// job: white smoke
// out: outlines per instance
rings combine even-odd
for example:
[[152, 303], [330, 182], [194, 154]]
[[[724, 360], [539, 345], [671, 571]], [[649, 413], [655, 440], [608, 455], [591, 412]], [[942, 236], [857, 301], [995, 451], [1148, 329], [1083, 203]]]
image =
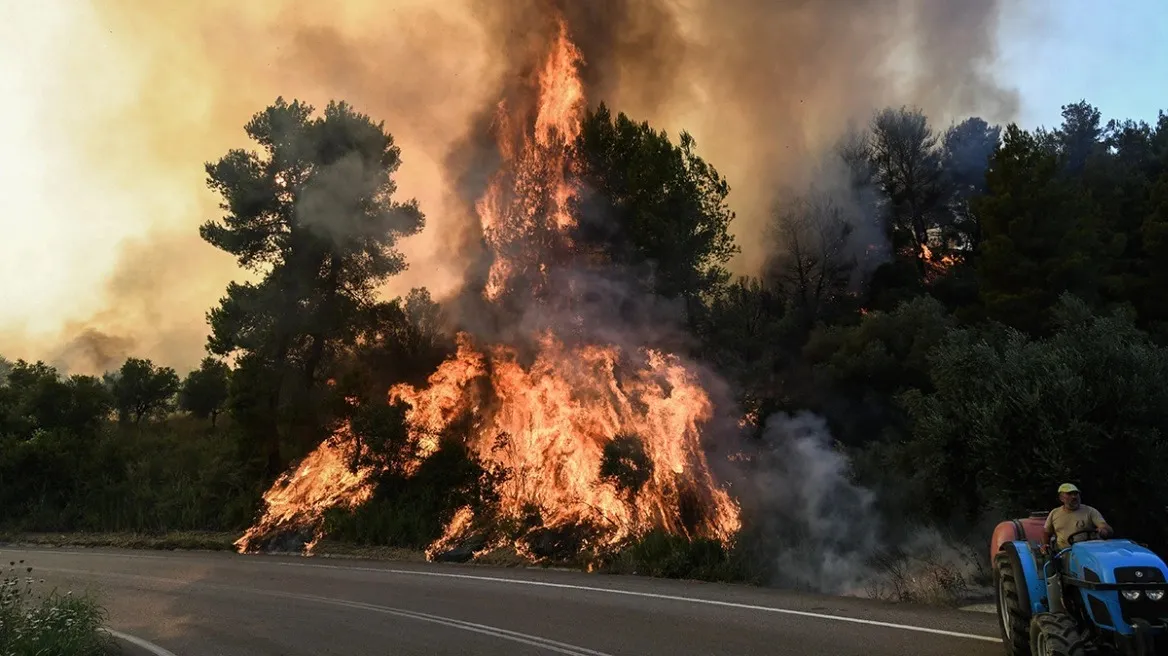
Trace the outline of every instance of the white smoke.
[[759, 445], [744, 466], [746, 476], [737, 492], [752, 520], [772, 566], [774, 585], [834, 594], [937, 603], [952, 603], [970, 595], [981, 571], [978, 560], [966, 547], [927, 527], [892, 532], [877, 508], [875, 492], [853, 481], [848, 457], [832, 438], [825, 419], [805, 410], [795, 414], [776, 413], [766, 419]]

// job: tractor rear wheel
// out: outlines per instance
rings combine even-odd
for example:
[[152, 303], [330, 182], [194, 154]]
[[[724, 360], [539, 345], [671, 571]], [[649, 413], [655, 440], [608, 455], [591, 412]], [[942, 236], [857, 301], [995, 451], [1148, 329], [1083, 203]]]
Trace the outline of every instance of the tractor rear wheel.
[[996, 587], [996, 595], [999, 624], [1007, 656], [1031, 656], [1030, 626], [1030, 613], [1029, 604], [1023, 604], [1019, 589], [1021, 573], [1015, 559], [1005, 552], [999, 554], [995, 559], [994, 575]]
[[1065, 613], [1041, 613], [1034, 616], [1030, 626], [1030, 635], [1031, 649], [1034, 656], [1087, 656], [1089, 646], [1073, 617]]

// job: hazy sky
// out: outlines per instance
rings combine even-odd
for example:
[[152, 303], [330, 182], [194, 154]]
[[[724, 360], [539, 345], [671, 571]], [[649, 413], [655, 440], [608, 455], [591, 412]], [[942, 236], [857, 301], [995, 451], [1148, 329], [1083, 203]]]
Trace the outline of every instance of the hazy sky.
[[1031, 12], [1044, 14], [1050, 26], [1042, 33], [1031, 32], [1029, 17], [1019, 17], [1003, 26], [1000, 44], [1002, 49], [1000, 79], [1019, 88], [1022, 93], [1023, 105], [1019, 122], [1027, 127], [1039, 125], [1053, 126], [1061, 122], [1059, 105], [1084, 99], [1100, 108], [1105, 121], [1110, 118], [1143, 119], [1153, 123], [1160, 109], [1168, 110], [1168, 3], [1163, 0], [1119, 0], [1109, 3], [1086, 0], [1045, 0], [1031, 4]]
[[[449, 53], [429, 52], [409, 70], [393, 69], [395, 90], [364, 88], [379, 75], [343, 58], [347, 51], [336, 47], [337, 33], [378, 40], [365, 13], [341, 11], [330, 17], [334, 25], [299, 33], [292, 43], [273, 37], [261, 44], [248, 38], [262, 29], [256, 5], [208, 1], [239, 24], [196, 24], [181, 1], [165, 7], [171, 14], [143, 31], [131, 0], [102, 0], [121, 9], [121, 22], [111, 28], [85, 0], [0, 1], [0, 269], [0, 355], [53, 358], [82, 327], [96, 323], [115, 334], [129, 335], [134, 352], [165, 353], [175, 364], [200, 358], [206, 327], [202, 317], [234, 272], [231, 259], [198, 240], [196, 222], [217, 216], [216, 200], [206, 192], [201, 163], [243, 144], [241, 119], [257, 109], [268, 89], [293, 84], [273, 66], [241, 71], [231, 94], [206, 91], [223, 73], [209, 65], [186, 67], [193, 58], [209, 58], [225, 69], [245, 51], [252, 63], [278, 60], [324, 71], [350, 71], [363, 96], [350, 99], [392, 114], [406, 101], [433, 107], [424, 125], [413, 119], [398, 120], [405, 164], [398, 179], [403, 197], [418, 197], [431, 218], [444, 210], [439, 186], [441, 150], [450, 140], [433, 126], [459, 122], [466, 112], [443, 99], [466, 98], [466, 107], [479, 106], [489, 92], [479, 83], [490, 67]], [[1031, 0], [1005, 17], [997, 78], [1021, 92], [1020, 122], [1027, 127], [1058, 124], [1060, 104], [1084, 98], [1100, 107], [1105, 117], [1155, 119], [1157, 109], [1168, 106], [1163, 84], [1168, 66], [1168, 16], [1164, 0], [1124, 0], [1106, 5], [1085, 0]], [[440, 262], [441, 240], [427, 237], [405, 247], [412, 268], [397, 286], [427, 285], [439, 293], [456, 278]], [[384, 50], [386, 61], [407, 61], [426, 36], [407, 31], [395, 43], [359, 43]], [[482, 37], [462, 19], [428, 7], [428, 16], [463, 45]], [[410, 27], [418, 23], [401, 17], [425, 4], [422, 0], [395, 0], [376, 9]], [[333, 48], [333, 61], [313, 54], [320, 43]], [[195, 42], [217, 44], [214, 56], [196, 49]], [[176, 38], [165, 30], [196, 32], [196, 38]], [[247, 76], [265, 76], [264, 86], [256, 90]], [[142, 324], [160, 326], [143, 334]]]

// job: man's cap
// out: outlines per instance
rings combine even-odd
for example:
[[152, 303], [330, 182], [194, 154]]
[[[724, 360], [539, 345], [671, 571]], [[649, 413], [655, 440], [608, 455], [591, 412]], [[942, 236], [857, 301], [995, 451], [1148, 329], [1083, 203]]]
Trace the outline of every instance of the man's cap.
[[1065, 483], [1060, 485], [1058, 489], [1058, 493], [1067, 493], [1080, 492], [1079, 488], [1077, 488], [1074, 484], [1070, 483]]

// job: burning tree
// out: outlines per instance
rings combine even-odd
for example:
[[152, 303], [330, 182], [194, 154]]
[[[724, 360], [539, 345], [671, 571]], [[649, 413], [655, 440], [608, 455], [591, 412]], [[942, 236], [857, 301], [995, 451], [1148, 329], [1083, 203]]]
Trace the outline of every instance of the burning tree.
[[[455, 429], [470, 451], [496, 478], [494, 519], [517, 519], [522, 531], [483, 537], [484, 521], [469, 507], [459, 510], [427, 553], [433, 558], [472, 536], [481, 550], [509, 543], [521, 554], [547, 555], [549, 542], [571, 545], [568, 551], [605, 551], [655, 529], [687, 537], [731, 540], [740, 528], [739, 508], [714, 478], [701, 442], [702, 430], [716, 407], [694, 366], [660, 346], [641, 327], [622, 324], [615, 313], [598, 309], [657, 289], [621, 277], [632, 258], [605, 252], [595, 233], [580, 226], [581, 198], [599, 191], [618, 198], [608, 206], [634, 218], [674, 211], [692, 224], [648, 238], [638, 226], [625, 225], [629, 250], [687, 250], [698, 288], [725, 279], [719, 266], [735, 251], [725, 228], [731, 216], [721, 202], [729, 190], [716, 172], [692, 153], [692, 139], [676, 150], [660, 135], [621, 117], [612, 136], [633, 138], [622, 143], [648, 144], [671, 168], [672, 178], [658, 181], [650, 194], [664, 199], [658, 207], [637, 209], [618, 189], [584, 189], [583, 181], [597, 182], [578, 149], [587, 116], [613, 127], [606, 112], [588, 115], [580, 68], [584, 59], [560, 20], [524, 95], [499, 104], [491, 127], [501, 164], [474, 205], [491, 261], [481, 289], [470, 291], [505, 329], [497, 335], [459, 333], [457, 352], [432, 374], [423, 388], [401, 383], [390, 388], [387, 402], [406, 407], [412, 468], [434, 455]], [[330, 491], [296, 486], [306, 468], [338, 460], [332, 453], [352, 447], [352, 438], [343, 430], [269, 491], [267, 513], [238, 543], [243, 550], [255, 548], [271, 531], [311, 523], [320, 511], [298, 514], [293, 509], [321, 502], [350, 504], [366, 498], [371, 471], [358, 469], [351, 478], [319, 477], [320, 486], [335, 485]], [[677, 202], [683, 186], [707, 201]]]

